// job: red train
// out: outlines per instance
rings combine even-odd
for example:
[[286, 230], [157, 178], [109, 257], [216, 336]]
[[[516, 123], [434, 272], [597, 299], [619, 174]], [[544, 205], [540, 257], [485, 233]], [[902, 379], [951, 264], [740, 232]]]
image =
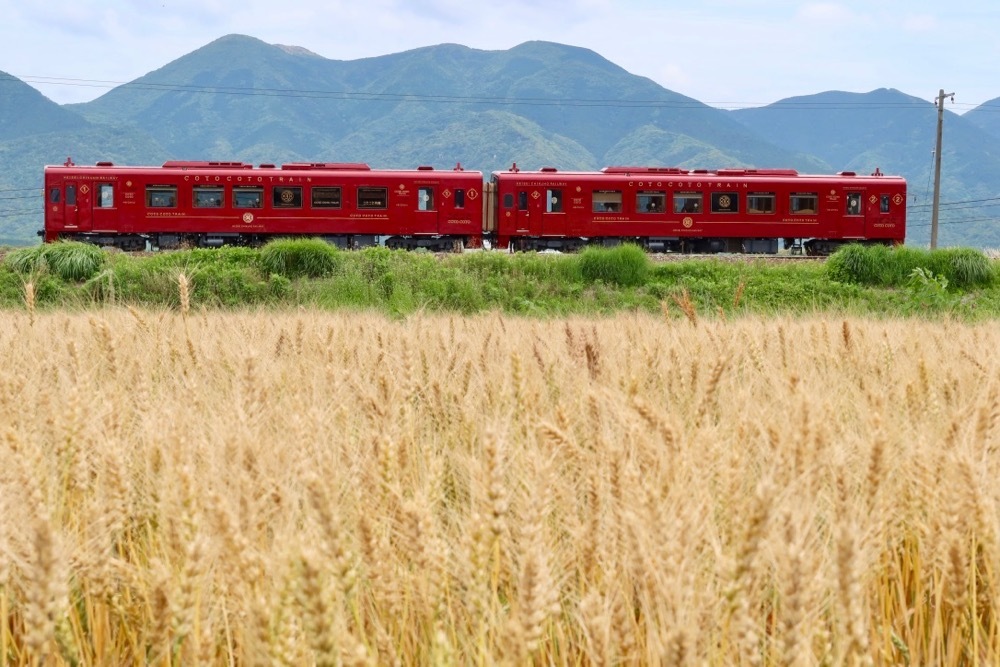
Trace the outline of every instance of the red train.
[[845, 242], [903, 243], [905, 236], [906, 184], [903, 178], [874, 174], [799, 175], [795, 170], [767, 169], [692, 170], [652, 167], [608, 167], [598, 172], [564, 172], [553, 169], [496, 171], [486, 183], [481, 172], [456, 169], [377, 170], [358, 163], [301, 163], [255, 166], [239, 162], [167, 162], [161, 167], [131, 167], [102, 162], [92, 167], [67, 163], [45, 168], [45, 242], [67, 238], [130, 250], [187, 246], [259, 245], [274, 237], [317, 236], [346, 249], [383, 244], [395, 248], [454, 250], [483, 245], [518, 250], [543, 249], [573, 250], [588, 244], [636, 243], [654, 251], [775, 253], [783, 245], [812, 254], [827, 254]]

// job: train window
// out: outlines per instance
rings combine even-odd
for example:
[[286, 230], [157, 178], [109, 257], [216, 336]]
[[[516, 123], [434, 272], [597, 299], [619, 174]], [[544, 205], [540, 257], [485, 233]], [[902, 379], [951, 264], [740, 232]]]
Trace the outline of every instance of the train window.
[[193, 207], [200, 208], [214, 208], [223, 207], [224, 189], [220, 187], [196, 187], [193, 190], [194, 200]]
[[61, 198], [61, 191], [58, 187], [49, 189], [49, 199], [50, 203], [59, 203]]
[[738, 194], [734, 192], [724, 192], [720, 193], [711, 193], [711, 212], [716, 213], [736, 213], [739, 211], [738, 200]]
[[880, 202], [880, 213], [889, 213], [890, 209], [890, 199], [889, 195], [881, 195]]
[[418, 210], [423, 211], [430, 211], [435, 209], [434, 201], [434, 191], [432, 187], [420, 187], [418, 190]]
[[700, 213], [702, 209], [702, 194], [698, 192], [679, 192], [674, 194], [674, 213]]
[[173, 208], [177, 206], [177, 186], [146, 186], [146, 206], [153, 208]]
[[233, 188], [233, 204], [234, 208], [246, 209], [247, 208], [262, 208], [263, 196], [264, 188], [255, 186], [251, 187], [242, 186]]
[[528, 209], [528, 195], [526, 191], [520, 191], [518, 194], [518, 210], [524, 211]]
[[454, 205], [456, 209], [464, 208], [465, 204], [465, 189], [456, 189], [455, 194], [455, 201]]
[[622, 212], [622, 192], [614, 190], [595, 190], [592, 194], [593, 205], [592, 208], [593, 212]]
[[359, 209], [388, 209], [388, 192], [387, 188], [371, 187], [359, 187], [357, 193]]
[[514, 204], [514, 198], [513, 194], [509, 193], [505, 193], [503, 197], [503, 207], [507, 209], [513, 208]]
[[280, 186], [274, 188], [272, 192], [272, 203], [275, 208], [302, 208], [302, 188], [298, 186]]
[[97, 196], [96, 207], [101, 208], [110, 208], [114, 206], [114, 189], [112, 184], [108, 183], [102, 183], [97, 185]]
[[340, 187], [313, 187], [311, 191], [311, 205], [315, 208], [341, 208], [342, 204], [341, 196], [342, 192]]
[[663, 213], [666, 209], [666, 193], [663, 191], [646, 191], [640, 190], [637, 194], [636, 208], [639, 213]]
[[790, 210], [792, 214], [799, 215], [807, 215], [816, 214], [818, 209], [818, 193], [792, 193], [790, 199]]
[[546, 211], [552, 213], [562, 212], [563, 209], [562, 196], [561, 190], [555, 189], [548, 189], [546, 197]]
[[67, 185], [66, 190], [66, 204], [71, 206], [76, 205], [76, 185]]
[[775, 193], [771, 192], [754, 192], [747, 195], [747, 212], [751, 214], [771, 214], [775, 212]]
[[848, 193], [846, 199], [846, 211], [847, 215], [861, 215], [861, 193]]

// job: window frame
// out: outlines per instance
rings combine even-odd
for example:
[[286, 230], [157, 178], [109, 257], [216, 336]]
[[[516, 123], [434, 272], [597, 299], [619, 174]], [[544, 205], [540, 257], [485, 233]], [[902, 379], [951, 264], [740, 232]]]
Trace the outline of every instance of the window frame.
[[[700, 214], [703, 210], [703, 200], [704, 194], [700, 191], [679, 191], [673, 193], [673, 210], [674, 214]], [[693, 207], [693, 210], [689, 210], [689, 206]]]
[[[773, 215], [776, 211], [776, 192], [771, 191], [767, 192], [751, 192], [746, 195], [747, 202], [746, 206], [746, 210], [749, 215]], [[770, 203], [769, 209], [763, 209], [754, 205], [765, 199]]]
[[[791, 215], [818, 215], [819, 201], [819, 196], [818, 192], [792, 192], [789, 196], [789, 211]], [[812, 207], [802, 207], [796, 208], [796, 202], [799, 200], [810, 200], [814, 203]]]
[[[115, 207], [114, 194], [114, 184], [111, 182], [99, 182], [96, 186], [95, 208], [108, 209]], [[110, 192], [110, 202], [105, 206], [104, 199], [105, 192]]]
[[[340, 186], [313, 186], [310, 190], [310, 207], [316, 209], [330, 209], [335, 210], [343, 208], [343, 188]], [[323, 197], [317, 200], [317, 193], [330, 193]]]
[[[178, 208], [178, 187], [175, 185], [145, 185], [145, 198], [146, 208], [155, 208], [174, 209]], [[162, 204], [154, 204], [156, 195], [164, 195], [169, 197], [168, 203]]]
[[[272, 191], [271, 204], [273, 209], [303, 209], [303, 187], [299, 185], [279, 185], [271, 187]], [[286, 200], [285, 194], [288, 192], [289, 196]]]
[[[255, 210], [264, 208], [264, 186], [234, 186], [232, 190], [232, 205], [234, 209], [247, 210]], [[249, 205], [240, 201], [242, 195], [257, 195], [256, 201], [256, 205]]]
[[[612, 213], [619, 214], [623, 212], [623, 190], [600, 189], [591, 191], [592, 205], [592, 213]], [[614, 208], [607, 208], [611, 206]]]
[[[192, 188], [192, 208], [203, 209], [208, 209], [223, 208], [225, 200], [225, 189], [223, 186], [211, 185], [197, 185]], [[207, 200], [207, 203], [200, 198], [204, 195], [215, 196], [215, 198]]]
[[[639, 190], [636, 194], [636, 212], [644, 215], [663, 214], [666, 210], [667, 192], [664, 190]], [[658, 202], [656, 206], [651, 207], [649, 206]]]
[[359, 186], [356, 191], [357, 210], [388, 210], [388, 188], [380, 186]]

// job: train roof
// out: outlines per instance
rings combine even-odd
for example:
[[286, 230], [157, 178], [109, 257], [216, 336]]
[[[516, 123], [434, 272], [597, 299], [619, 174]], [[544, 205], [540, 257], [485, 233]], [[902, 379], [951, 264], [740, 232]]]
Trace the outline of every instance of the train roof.
[[832, 174], [801, 174], [795, 169], [745, 168], [692, 169], [673, 167], [627, 166], [609, 166], [597, 171], [565, 171], [550, 167], [545, 167], [532, 171], [520, 170], [515, 163], [511, 169], [491, 172], [495, 175], [534, 177], [562, 177], [575, 180], [583, 180], [607, 176], [629, 178], [641, 177], [666, 178], [675, 177], [684, 179], [703, 178], [736, 178], [778, 180], [810, 180], [849, 179], [856, 178], [861, 180], [875, 178], [879, 179], [904, 180], [901, 176], [887, 176], [877, 169], [871, 175], [859, 174], [853, 171], [843, 171]]
[[459, 162], [453, 169], [438, 169], [428, 165], [422, 165], [412, 169], [375, 169], [366, 163], [354, 162], [301, 162], [285, 163], [280, 165], [265, 163], [256, 165], [239, 161], [195, 161], [173, 160], [164, 162], [161, 166], [149, 165], [118, 165], [108, 161], [100, 161], [93, 165], [76, 165], [69, 157], [64, 164], [44, 166], [46, 171], [73, 170], [81, 170], [89, 172], [98, 172], [105, 171], [110, 174], [127, 172], [149, 174], [160, 174], [168, 172], [242, 172], [249, 171], [254, 173], [283, 172], [316, 172], [369, 173], [383, 176], [397, 174], [413, 175], [420, 173], [433, 173], [437, 175], [462, 173], [468, 175], [481, 175], [481, 171], [466, 171]]

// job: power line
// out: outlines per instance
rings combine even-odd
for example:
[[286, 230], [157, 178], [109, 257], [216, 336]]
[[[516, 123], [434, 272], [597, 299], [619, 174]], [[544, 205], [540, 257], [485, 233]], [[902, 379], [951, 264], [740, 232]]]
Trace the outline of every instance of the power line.
[[348, 101], [376, 101], [551, 106], [635, 108], [717, 109], [724, 107], [741, 108], [766, 106], [770, 109], [823, 110], [838, 110], [927, 109], [927, 103], [919, 100], [895, 102], [845, 101], [830, 102], [801, 100], [770, 103], [728, 103], [720, 105], [708, 105], [695, 100], [688, 101], [644, 99], [634, 100], [603, 98], [566, 98], [516, 97], [406, 93], [385, 93], [330, 90], [237, 87], [229, 86], [198, 86], [186, 84], [166, 84], [134, 81], [128, 82], [28, 75], [0, 77], [0, 82], [18, 82], [110, 89], [122, 88], [166, 92], [183, 92], [201, 94], [311, 99], [338, 99]]

